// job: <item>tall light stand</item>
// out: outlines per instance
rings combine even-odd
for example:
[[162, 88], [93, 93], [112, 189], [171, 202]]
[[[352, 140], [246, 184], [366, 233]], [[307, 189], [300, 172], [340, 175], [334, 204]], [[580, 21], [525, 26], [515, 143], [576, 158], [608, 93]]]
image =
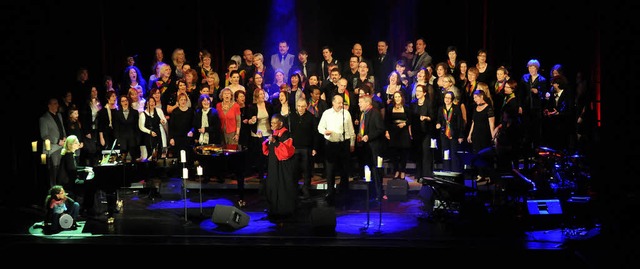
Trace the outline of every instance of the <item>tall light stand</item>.
[[[34, 174], [33, 183], [33, 187], [34, 193], [38, 194], [38, 197], [40, 194], [40, 186], [38, 183], [38, 170], [40, 169], [38, 163], [40, 162], [42, 165], [43, 160], [41, 157], [41, 155], [37, 154], [38, 150], [38, 140], [31, 142], [32, 150], [32, 158], [34, 162], [34, 164], [37, 164], [33, 168]], [[37, 197], [34, 201], [38, 201]], [[39, 205], [39, 203], [37, 203], [33, 205]], [[39, 155], [41, 160], [38, 160]]]
[[200, 182], [199, 183], [199, 193], [200, 211], [200, 215], [203, 216], [203, 212], [202, 197], [202, 183], [203, 167], [198, 164], [196, 168], [197, 172], [197, 175]]
[[188, 178], [189, 171], [187, 167], [186, 166], [186, 152], [185, 150], [181, 150], [181, 154], [182, 172], [183, 183], [182, 186], [183, 190], [184, 206], [184, 217], [185, 223], [188, 223], [188, 217], [187, 198], [187, 188], [186, 181]]
[[43, 149], [44, 147], [44, 152], [41, 156], [41, 163], [45, 165], [47, 180], [48, 181], [50, 186], [46, 187], [49, 188], [56, 184], [55, 183], [52, 178], [53, 178], [51, 171], [53, 169], [49, 169], [50, 165], [52, 168], [52, 163], [46, 159], [50, 158], [51, 143], [49, 139], [45, 139], [44, 142]]
[[[31, 142], [32, 150], [32, 157], [35, 161], [33, 162], [37, 164], [37, 154], [38, 144], [37, 140]], [[33, 185], [35, 189], [37, 186], [37, 177], [38, 179], [37, 172], [37, 165], [35, 166], [33, 170], [34, 170], [34, 182], [33, 180], [34, 185]]]
[[377, 194], [377, 198], [379, 202], [379, 217], [378, 230], [374, 233], [376, 234], [380, 234], [381, 232], [382, 216], [382, 200], [383, 194], [382, 196], [383, 187], [382, 189], [383, 177], [383, 170], [382, 166], [383, 168], [382, 162], [383, 164], [383, 159], [381, 156], [377, 156], [376, 161], [377, 159], [376, 170], [376, 177], [379, 181], [380, 190]]
[[364, 173], [366, 185], [366, 191], [365, 202], [367, 214], [367, 218], [366, 222], [365, 227], [360, 228], [361, 231], [364, 231], [368, 229], [370, 225], [370, 207], [369, 203], [370, 189], [371, 176], [371, 172], [369, 166], [365, 165], [364, 169]]

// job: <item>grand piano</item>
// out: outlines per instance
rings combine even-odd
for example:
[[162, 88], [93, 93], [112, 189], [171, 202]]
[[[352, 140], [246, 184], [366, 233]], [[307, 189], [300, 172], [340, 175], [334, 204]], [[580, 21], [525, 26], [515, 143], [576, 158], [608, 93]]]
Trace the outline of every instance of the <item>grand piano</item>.
[[224, 174], [233, 174], [235, 179], [237, 180], [237, 187], [240, 200], [244, 200], [244, 176], [248, 168], [245, 161], [247, 149], [238, 145], [225, 145], [210, 144], [206, 145], [201, 145], [194, 147], [194, 158], [203, 168], [205, 176], [215, 176], [220, 179], [226, 176]]
[[[131, 162], [124, 162], [115, 158], [109, 158], [107, 162], [102, 162], [93, 167], [94, 178], [92, 180], [96, 190], [105, 192], [107, 200], [107, 212], [110, 218], [116, 211], [117, 193], [118, 189], [131, 187], [132, 183], [160, 176], [164, 169], [163, 165], [158, 165], [159, 161]], [[165, 159], [163, 163], [167, 160]]]

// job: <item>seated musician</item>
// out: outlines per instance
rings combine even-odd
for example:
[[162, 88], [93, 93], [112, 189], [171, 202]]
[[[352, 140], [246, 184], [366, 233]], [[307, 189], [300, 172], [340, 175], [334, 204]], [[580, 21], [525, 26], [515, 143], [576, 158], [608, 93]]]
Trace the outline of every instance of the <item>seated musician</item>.
[[45, 200], [45, 207], [46, 211], [44, 223], [45, 223], [45, 228], [49, 228], [51, 232], [59, 232], [62, 228], [59, 222], [60, 217], [64, 214], [69, 214], [73, 218], [74, 222], [69, 229], [73, 230], [77, 229], [77, 221], [80, 207], [79, 203], [68, 197], [67, 196], [63, 186], [59, 185], [55, 185], [49, 189], [49, 193]]
[[82, 194], [83, 197], [82, 210], [91, 215], [95, 214], [93, 209], [94, 205], [94, 198], [96, 189], [89, 175], [93, 175], [93, 169], [90, 167], [78, 166], [76, 153], [80, 146], [80, 143], [78, 137], [74, 135], [69, 135], [65, 140], [61, 154], [62, 155], [61, 159], [60, 168], [58, 171], [57, 184], [61, 185], [76, 195]]

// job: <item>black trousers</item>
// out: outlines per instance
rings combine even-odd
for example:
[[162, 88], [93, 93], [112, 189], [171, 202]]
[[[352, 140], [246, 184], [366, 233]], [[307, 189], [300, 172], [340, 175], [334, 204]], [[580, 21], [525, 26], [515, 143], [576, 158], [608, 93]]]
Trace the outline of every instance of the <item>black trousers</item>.
[[337, 142], [331, 142], [327, 141], [325, 145], [325, 161], [326, 177], [328, 194], [333, 195], [335, 192], [335, 176], [339, 171], [340, 179], [340, 189], [345, 191], [348, 190], [348, 185], [350, 169], [350, 153], [349, 148], [350, 146], [349, 141]]
[[377, 167], [377, 160], [381, 153], [380, 147], [369, 143], [361, 143], [358, 148], [359, 148], [360, 169], [363, 176], [365, 175], [364, 170], [364, 166], [368, 166], [370, 170], [371, 174], [371, 183], [368, 184], [374, 184], [374, 189], [370, 193], [370, 198], [381, 198], [383, 195], [383, 190], [382, 177], [380, 171]]
[[294, 156], [295, 164], [295, 168], [294, 180], [298, 180], [300, 175], [302, 175], [303, 181], [303, 188], [309, 189], [311, 184], [311, 154], [312, 150], [307, 148], [296, 148]]

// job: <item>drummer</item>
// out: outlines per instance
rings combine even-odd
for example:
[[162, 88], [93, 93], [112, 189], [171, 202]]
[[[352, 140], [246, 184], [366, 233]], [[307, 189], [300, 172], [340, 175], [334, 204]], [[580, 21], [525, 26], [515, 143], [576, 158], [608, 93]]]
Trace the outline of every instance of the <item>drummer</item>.
[[52, 224], [52, 229], [57, 230], [62, 229], [59, 225], [58, 220], [63, 214], [68, 214], [73, 218], [74, 222], [69, 229], [73, 230], [77, 229], [77, 225], [76, 220], [78, 219], [79, 215], [80, 204], [71, 198], [67, 196], [63, 186], [59, 185], [55, 185], [50, 188], [49, 193], [45, 200], [46, 215], [47, 219], [44, 223], [48, 223]]

